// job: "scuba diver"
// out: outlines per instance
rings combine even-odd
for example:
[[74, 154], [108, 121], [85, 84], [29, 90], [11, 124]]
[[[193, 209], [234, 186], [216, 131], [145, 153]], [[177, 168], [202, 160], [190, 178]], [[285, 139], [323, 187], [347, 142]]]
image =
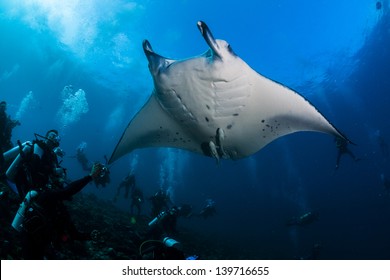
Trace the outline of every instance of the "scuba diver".
[[177, 234], [177, 221], [179, 217], [188, 217], [189, 213], [188, 208], [185, 204], [184, 206], [174, 206], [166, 210], [162, 211], [157, 215], [148, 223], [149, 231], [148, 235], [155, 239], [158, 239], [165, 235], [172, 235]]
[[340, 137], [336, 137], [334, 141], [335, 141], [338, 151], [336, 160], [336, 164], [335, 169], [337, 169], [339, 168], [340, 160], [342, 156], [342, 155], [347, 154], [356, 162], [360, 160], [360, 158], [357, 158], [348, 147], [348, 141]]
[[86, 156], [85, 151], [87, 144], [86, 142], [82, 142], [78, 147], [76, 151], [76, 156], [75, 156], [77, 160], [81, 165], [83, 170], [85, 171], [89, 171], [90, 169], [92, 164], [91, 163]]
[[103, 171], [103, 165], [99, 163], [95, 163], [92, 167], [91, 172], [87, 176], [71, 183], [67, 186], [63, 187], [62, 181], [55, 178], [51, 178], [50, 182], [43, 187], [34, 188], [29, 191], [22, 202], [12, 223], [12, 227], [21, 234], [22, 242], [22, 251], [24, 259], [43, 259], [47, 256], [50, 243], [53, 241], [53, 238], [58, 236], [58, 233], [67, 229], [70, 235], [73, 233], [73, 238], [86, 240], [88, 238], [79, 233], [75, 233], [75, 227], [70, 222], [69, 215], [64, 208], [63, 200], [68, 200], [75, 194], [82, 190], [85, 186], [95, 178], [100, 176]]
[[[176, 224], [177, 226], [177, 218], [179, 217], [180, 209], [174, 206], [168, 210], [163, 211], [157, 215], [154, 219], [149, 222], [149, 231], [147, 235], [151, 238], [148, 239], [152, 246], [147, 249], [142, 251], [141, 249], [145, 242], [140, 246], [140, 255], [144, 258], [150, 258], [152, 257], [144, 257], [151, 253], [153, 259], [166, 259], [170, 260], [179, 259], [184, 259], [184, 254], [179, 246], [179, 242], [171, 238], [166, 237], [177, 233]], [[168, 239], [171, 239], [172, 242], [168, 243], [164, 242]]]
[[135, 186], [133, 186], [131, 192], [131, 199], [130, 214], [133, 215], [134, 213], [134, 208], [138, 209], [137, 210], [137, 216], [140, 216], [141, 211], [141, 207], [144, 199], [142, 190]]
[[290, 219], [287, 223], [287, 226], [302, 226], [310, 224], [317, 220], [318, 220], [319, 214], [317, 211], [309, 211], [298, 217], [294, 217]]
[[125, 198], [127, 199], [131, 188], [132, 189], [135, 188], [135, 183], [136, 183], [135, 179], [135, 175], [131, 174], [133, 173], [131, 171], [122, 181], [119, 185], [117, 189], [117, 191], [114, 197], [113, 201], [116, 202], [122, 188], [126, 189], [125, 190], [124, 197]]
[[106, 162], [105, 166], [104, 164], [102, 170], [103, 171], [100, 176], [95, 177], [93, 181], [94, 181], [96, 187], [99, 188], [100, 184], [103, 188], [106, 187], [106, 184], [109, 184], [111, 180], [110, 175], [110, 171], [108, 165], [107, 165], [108, 160], [106, 156], [104, 156]]
[[[179, 217], [188, 215], [188, 207], [180, 207], [174, 206], [169, 209], [161, 212], [153, 219], [148, 223], [149, 231], [147, 234], [148, 239], [140, 245], [140, 254], [143, 259], [168, 259], [172, 260], [176, 259], [186, 259], [182, 249], [181, 243], [174, 239], [168, 236], [177, 235], [177, 221]], [[143, 248], [145, 244], [149, 244], [146, 249]]]
[[165, 192], [162, 188], [158, 191], [155, 194], [149, 198], [151, 202], [152, 206], [151, 213], [152, 217], [157, 216], [161, 211], [170, 209], [169, 208], [169, 204], [171, 204], [171, 200], [170, 200], [169, 196], [166, 191]]
[[47, 131], [45, 137], [35, 133], [36, 138], [32, 143], [28, 141], [22, 144], [18, 139], [18, 146], [3, 154], [8, 158], [15, 157], [12, 163], [7, 170], [6, 173], [8, 185], [23, 199], [29, 190], [33, 188], [42, 187], [48, 184], [50, 177], [55, 177], [59, 173], [66, 172], [59, 164], [58, 157], [54, 150], [60, 146], [60, 139], [58, 131], [54, 129]]
[[162, 234], [173, 234], [177, 233], [176, 224], [177, 226], [177, 218], [179, 217], [180, 213], [180, 209], [181, 208], [174, 206], [168, 210], [162, 211], [151, 220], [148, 224], [150, 231], [151, 235], [155, 238], [159, 238]]
[[198, 215], [199, 217], [203, 217], [205, 219], [212, 216], [217, 213], [216, 212], [215, 201], [211, 199], [207, 199], [206, 201], [206, 205], [203, 208], [199, 213]]

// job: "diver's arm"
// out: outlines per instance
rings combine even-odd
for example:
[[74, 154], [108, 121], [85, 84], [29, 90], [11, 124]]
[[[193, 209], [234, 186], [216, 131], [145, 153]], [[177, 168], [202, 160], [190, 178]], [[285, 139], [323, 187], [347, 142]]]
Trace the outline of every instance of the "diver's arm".
[[54, 199], [61, 200], [69, 199], [69, 198], [83, 189], [88, 183], [92, 181], [92, 176], [88, 175], [84, 177], [71, 183], [66, 187], [64, 189], [60, 189], [53, 191], [51, 195]]
[[90, 182], [94, 179], [102, 175], [103, 173], [103, 165], [99, 163], [94, 163], [91, 170], [90, 174], [84, 177], [69, 184], [66, 188], [58, 190], [54, 193], [53, 192], [53, 196], [56, 196], [56, 199], [68, 199], [72, 196], [80, 191]]

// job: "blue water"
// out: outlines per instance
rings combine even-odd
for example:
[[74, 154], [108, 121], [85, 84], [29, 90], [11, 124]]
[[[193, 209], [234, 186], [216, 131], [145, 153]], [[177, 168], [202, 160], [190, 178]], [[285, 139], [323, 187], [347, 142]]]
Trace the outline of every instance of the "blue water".
[[[208, 49], [195, 25], [201, 19], [208, 24], [215, 37], [228, 41], [236, 53], [258, 72], [297, 90], [321, 111], [332, 123], [355, 143], [351, 148], [362, 161], [354, 162], [347, 156], [342, 158], [340, 168], [335, 170], [336, 150], [332, 137], [317, 133], [298, 133], [278, 139], [251, 157], [236, 161], [222, 161], [218, 167], [213, 159], [179, 150], [166, 148], [137, 150], [117, 161], [111, 168], [111, 184], [104, 189], [96, 189], [92, 184], [83, 190], [108, 199], [113, 197], [117, 186], [131, 168], [135, 171], [138, 185], [147, 197], [161, 187], [169, 190], [175, 203], [190, 203], [198, 212], [207, 198], [216, 200], [217, 215], [205, 221], [190, 220], [181, 222], [181, 226], [206, 238], [218, 248], [229, 248], [231, 258], [292, 259], [308, 256], [314, 244], [321, 244], [320, 259], [390, 259], [390, 195], [383, 186], [380, 175], [390, 177], [389, 159], [378, 144], [380, 138], [390, 141], [389, 117], [390, 67], [389, 3], [381, 0], [382, 8], [376, 9], [376, 0], [351, 1], [344, 0], [310, 1], [306, 0], [222, 1], [189, 0], [143, 1], [97, 0], [47, 1], [41, 0], [19, 1], [3, 0], [0, 4], [0, 99], [7, 101], [9, 114], [23, 123], [13, 132], [13, 140], [32, 140], [35, 133], [44, 134], [48, 129], [57, 128], [62, 136], [61, 147], [67, 152], [63, 162], [73, 180], [85, 174], [73, 156], [80, 143], [87, 142], [86, 154], [92, 160], [104, 161], [104, 155], [110, 156], [127, 124], [151, 95], [152, 81], [141, 45], [143, 39], [148, 39], [157, 53], [178, 59], [199, 55]], [[305, 227], [286, 227], [286, 220], [311, 210], [319, 211], [319, 220]], [[122, 199], [117, 206], [129, 210], [128, 201]], [[148, 212], [148, 205], [144, 205], [144, 212]]]

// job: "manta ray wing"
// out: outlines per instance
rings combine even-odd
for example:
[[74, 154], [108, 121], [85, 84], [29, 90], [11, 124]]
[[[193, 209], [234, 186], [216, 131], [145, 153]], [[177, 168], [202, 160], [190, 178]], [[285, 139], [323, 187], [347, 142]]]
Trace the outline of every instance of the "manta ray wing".
[[138, 148], [153, 147], [171, 147], [180, 148], [200, 153], [198, 146], [192, 141], [193, 137], [188, 134], [182, 127], [172, 120], [172, 118], [164, 111], [154, 95], [152, 95], [145, 105], [129, 123], [115, 149], [109, 161], [111, 163], [126, 154]]
[[245, 100], [241, 100], [240, 109], [233, 114], [229, 124], [224, 128], [226, 136], [224, 143], [224, 149], [234, 158], [240, 158], [248, 156], [258, 151], [269, 143], [278, 138], [295, 132], [306, 131], [313, 131], [326, 133], [343, 138], [342, 134], [335, 129], [317, 110], [317, 109], [301, 96], [292, 90], [260, 75], [247, 66], [245, 75], [248, 79], [245, 92], [246, 96]]
[[317, 109], [301, 96], [292, 90], [257, 73], [233, 52], [229, 44], [222, 40], [215, 40], [205, 22], [198, 22], [198, 27], [210, 49], [202, 55], [182, 60], [173, 60], [165, 58], [155, 53], [148, 41], [144, 41], [143, 48], [149, 63], [149, 68], [154, 81], [154, 90], [151, 97], [147, 103], [129, 124], [116, 147], [110, 159], [110, 163], [137, 148], [154, 147], [175, 147], [210, 156], [237, 159], [252, 155], [274, 140], [288, 134], [300, 131], [316, 131], [330, 134], [338, 137], [345, 138]]

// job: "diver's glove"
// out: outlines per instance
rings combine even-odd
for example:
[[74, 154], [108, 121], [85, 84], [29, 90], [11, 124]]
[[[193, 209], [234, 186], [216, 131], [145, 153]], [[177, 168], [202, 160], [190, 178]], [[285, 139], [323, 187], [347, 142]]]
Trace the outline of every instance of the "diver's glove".
[[100, 177], [103, 173], [104, 175], [105, 169], [104, 165], [98, 162], [95, 162], [92, 167], [91, 171], [89, 175], [94, 179]]

